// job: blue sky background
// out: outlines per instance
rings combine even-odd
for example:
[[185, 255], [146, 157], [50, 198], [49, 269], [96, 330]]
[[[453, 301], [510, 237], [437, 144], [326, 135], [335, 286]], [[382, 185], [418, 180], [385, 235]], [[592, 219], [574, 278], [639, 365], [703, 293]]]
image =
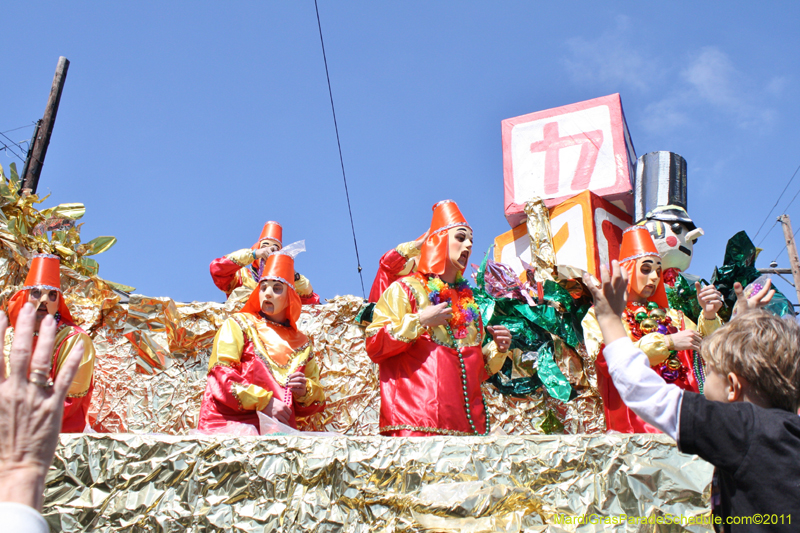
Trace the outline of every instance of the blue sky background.
[[[496, 235], [510, 229], [503, 215], [501, 119], [619, 92], [637, 155], [656, 150], [676, 151], [688, 161], [689, 213], [707, 234], [698, 243], [690, 272], [707, 278], [721, 261], [727, 239], [742, 228], [753, 236], [800, 163], [800, 107], [797, 96], [800, 79], [800, 4], [794, 2], [713, 4], [693, 2], [385, 2], [320, 0], [320, 11], [366, 292], [371, 284], [380, 255], [398, 243], [415, 238], [427, 228], [433, 202], [453, 197], [476, 231], [472, 262], [478, 262]], [[207, 273], [210, 260], [253, 243], [268, 218], [282, 222], [286, 242], [305, 238], [308, 251], [297, 258], [297, 269], [308, 276], [323, 299], [338, 294], [361, 294], [313, 1], [286, 2], [74, 2], [67, 4], [31, 1], [4, 5], [0, 130], [16, 141], [30, 140], [33, 122], [42, 116], [59, 55], [72, 61], [38, 192], [53, 194], [44, 206], [65, 202], [85, 202], [83, 241], [109, 234], [120, 239], [114, 248], [98, 257], [101, 277], [137, 287], [139, 293], [185, 301], [223, 300]], [[777, 255], [780, 265], [788, 268], [781, 229], [775, 226], [762, 244], [761, 268]], [[759, 243], [800, 187], [798, 175], [754, 242]], [[800, 197], [786, 210], [800, 229]], [[3, 167], [20, 160], [0, 151]]]

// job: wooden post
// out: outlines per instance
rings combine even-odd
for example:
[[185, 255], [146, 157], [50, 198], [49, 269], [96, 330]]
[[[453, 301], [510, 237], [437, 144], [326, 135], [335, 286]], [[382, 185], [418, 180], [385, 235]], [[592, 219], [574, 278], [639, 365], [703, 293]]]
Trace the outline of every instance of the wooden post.
[[69, 60], [62, 56], [58, 62], [45, 112], [30, 150], [26, 161], [22, 184], [23, 194], [26, 190], [35, 195], [38, 185], [39, 179], [54, 125], [69, 65]]
[[786, 241], [786, 245], [790, 263], [792, 275], [794, 280], [798, 299], [798, 303], [800, 303], [800, 261], [798, 258], [797, 250], [792, 229], [790, 218], [788, 215], [784, 214], [778, 217], [778, 219], [781, 223]]

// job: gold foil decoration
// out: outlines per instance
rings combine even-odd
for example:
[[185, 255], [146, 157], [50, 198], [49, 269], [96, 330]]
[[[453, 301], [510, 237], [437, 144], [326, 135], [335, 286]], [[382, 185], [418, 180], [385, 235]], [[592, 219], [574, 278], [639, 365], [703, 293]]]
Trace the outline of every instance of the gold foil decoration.
[[531, 263], [534, 268], [534, 277], [537, 282], [543, 282], [547, 280], [555, 280], [557, 275], [556, 266], [556, 258], [551, 231], [549, 211], [541, 198], [536, 197], [526, 202], [524, 210], [527, 216], [527, 228], [530, 241]]
[[53, 530], [66, 532], [234, 531], [349, 532], [428, 531], [512, 532], [615, 531], [703, 531], [699, 527], [605, 525], [585, 526], [557, 522], [582, 517], [617, 520], [621, 517], [707, 516], [712, 466], [696, 457], [681, 454], [667, 436], [652, 435], [435, 437], [416, 438], [279, 436], [275, 437], [174, 437], [162, 435], [76, 435], [62, 435], [46, 483], [43, 514]]
[[[64, 204], [43, 215], [35, 209], [36, 197], [17, 198], [13, 180], [0, 179], [0, 303], [5, 304], [24, 281], [29, 258], [35, 251], [56, 251], [62, 255], [62, 289], [75, 320], [92, 337], [97, 354], [89, 422], [94, 431], [112, 435], [63, 435], [46, 486], [44, 513], [52, 528], [61, 531], [425, 531], [575, 531], [577, 526], [555, 525], [555, 516], [610, 515], [660, 516], [667, 513], [691, 516], [707, 513], [711, 467], [700, 460], [679, 454], [665, 436], [568, 435], [604, 432], [602, 405], [598, 398], [594, 368], [581, 345], [574, 350], [554, 336], [554, 359], [579, 396], [565, 403], [550, 397], [543, 386], [526, 399], [501, 395], [492, 385], [482, 385], [493, 433], [490, 437], [385, 438], [377, 436], [380, 402], [378, 371], [364, 350], [364, 329], [354, 321], [364, 301], [354, 296], [339, 296], [320, 306], [305, 306], [298, 325], [313, 341], [327, 398], [325, 411], [298, 421], [300, 431], [327, 431], [342, 436], [204, 437], [189, 434], [196, 427], [213, 336], [224, 320], [242, 304], [243, 290], [225, 303], [205, 302], [178, 303], [168, 298], [119, 293], [120, 285], [97, 278], [97, 263], [85, 256], [109, 248], [112, 238], [99, 238], [82, 245], [72, 218], [82, 214], [82, 204]], [[516, 376], [527, 376], [534, 370], [524, 354], [515, 352]], [[536, 241], [553, 252], [549, 234], [542, 229]], [[549, 275], [553, 272], [552, 256], [540, 261]], [[546, 222], [546, 211], [539, 205], [531, 213]]]

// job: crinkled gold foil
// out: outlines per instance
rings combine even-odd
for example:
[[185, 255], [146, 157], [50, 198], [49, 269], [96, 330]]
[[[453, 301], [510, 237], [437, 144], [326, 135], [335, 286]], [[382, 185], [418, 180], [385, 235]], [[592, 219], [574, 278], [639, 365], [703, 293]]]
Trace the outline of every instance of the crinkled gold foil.
[[542, 282], [549, 280], [554, 280], [556, 276], [556, 256], [551, 231], [549, 211], [541, 198], [536, 197], [526, 202], [524, 210], [527, 216], [527, 228], [530, 241], [530, 248], [535, 281]]
[[695, 457], [680, 454], [667, 436], [658, 435], [434, 437], [420, 438], [348, 437], [198, 437], [126, 435], [63, 435], [46, 482], [44, 514], [54, 531], [136, 532], [369, 531], [510, 531], [702, 531], [706, 528], [611, 525], [582, 526], [556, 523], [564, 517], [656, 517], [668, 514], [689, 517], [707, 516], [712, 466]]

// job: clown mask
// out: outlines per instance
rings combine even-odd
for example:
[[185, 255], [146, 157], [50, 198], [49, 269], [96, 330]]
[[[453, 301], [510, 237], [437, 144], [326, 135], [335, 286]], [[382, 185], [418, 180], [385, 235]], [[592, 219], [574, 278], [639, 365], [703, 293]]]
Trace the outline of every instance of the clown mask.
[[473, 233], [471, 229], [464, 226], [448, 229], [448, 263], [446, 269], [445, 276], [448, 272], [462, 274], [467, 267], [472, 248], [473, 240]]
[[58, 310], [60, 296], [58, 291], [38, 288], [31, 288], [28, 294], [28, 301], [37, 309], [36, 314], [36, 321], [35, 328], [37, 331], [43, 319], [48, 315], [55, 315]]
[[275, 280], [263, 280], [259, 286], [259, 302], [261, 312], [270, 320], [281, 323], [286, 322], [286, 315], [289, 302], [288, 295], [289, 288], [283, 282]]
[[653, 295], [661, 282], [662, 266], [662, 262], [660, 258], [656, 256], [646, 256], [636, 260], [635, 271], [629, 283], [629, 301], [638, 302], [645, 300]]

